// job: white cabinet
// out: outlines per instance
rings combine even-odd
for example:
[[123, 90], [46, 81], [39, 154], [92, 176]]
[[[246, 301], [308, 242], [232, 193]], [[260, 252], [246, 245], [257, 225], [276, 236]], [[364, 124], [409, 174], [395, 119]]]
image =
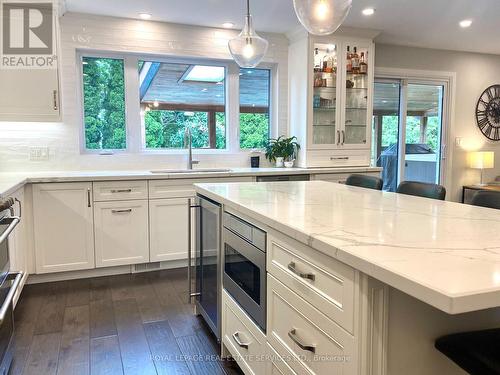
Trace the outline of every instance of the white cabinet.
[[267, 350], [265, 335], [232, 298], [226, 291], [223, 291], [222, 300], [222, 312], [223, 316], [222, 339], [223, 343], [229, 352], [246, 375], [260, 375], [266, 373], [266, 364], [265, 357]]
[[[57, 59], [52, 57], [57, 56], [59, 27], [57, 15], [55, 11], [51, 16], [54, 24], [53, 51], [52, 55], [45, 55], [45, 60], [49, 59], [52, 63], [52, 67], [48, 69], [38, 68], [15, 68], [3, 69], [0, 65], [0, 80], [1, 84], [0, 97], [0, 121], [14, 121], [55, 122], [61, 120], [60, 101], [59, 66]], [[5, 55], [6, 60], [10, 55]]]
[[150, 260], [151, 262], [187, 259], [188, 247], [188, 211], [189, 199], [185, 198], [171, 199], [158, 199], [150, 200], [149, 204], [150, 226]]
[[297, 62], [291, 62], [289, 75], [291, 96], [290, 115], [291, 134], [297, 136], [302, 147], [299, 156], [299, 166], [305, 167], [369, 166], [370, 162], [371, 125], [374, 79], [374, 44], [371, 38], [354, 38], [335, 34], [331, 36], [321, 37], [305, 35], [292, 39], [288, 54]]
[[357, 341], [354, 337], [307, 302], [298, 296], [268, 273], [267, 279], [268, 283], [267, 303], [268, 321], [267, 339], [274, 349], [297, 374], [338, 374], [351, 375], [358, 374], [359, 359]]
[[33, 189], [34, 241], [35, 246], [36, 268], [36, 273], [46, 273], [94, 268], [94, 242], [92, 220], [92, 204], [91, 200], [92, 188], [92, 183], [50, 183], [46, 184], [34, 184]]
[[95, 258], [96, 260], [96, 267], [103, 267], [136, 264], [149, 262], [148, 217], [148, 200], [131, 200], [129, 201], [121, 201], [99, 202], [94, 203]]

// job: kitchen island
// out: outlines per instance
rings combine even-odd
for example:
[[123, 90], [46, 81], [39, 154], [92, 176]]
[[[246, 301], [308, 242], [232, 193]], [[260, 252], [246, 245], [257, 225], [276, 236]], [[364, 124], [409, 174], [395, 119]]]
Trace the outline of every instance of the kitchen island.
[[[260, 227], [267, 232], [268, 312], [267, 342], [270, 348], [281, 355], [298, 357], [309, 354], [286, 341], [274, 327], [273, 298], [286, 293], [314, 309], [305, 316], [320, 312], [320, 319], [326, 317], [339, 326], [341, 335], [347, 332], [355, 339], [347, 345], [337, 338], [342, 353], [349, 356], [354, 364], [340, 365], [343, 373], [356, 374], [464, 374], [461, 370], [432, 347], [436, 338], [447, 333], [495, 327], [500, 325], [500, 250], [500, 211], [397, 194], [381, 192], [318, 181], [305, 182], [202, 184], [196, 185], [197, 193], [222, 204], [225, 210]], [[316, 268], [316, 273], [329, 275], [338, 281], [337, 290], [320, 288], [330, 285], [319, 277], [314, 281], [292, 277], [287, 285], [286, 261], [301, 269], [299, 275]], [[321, 373], [322, 366], [309, 357], [296, 363], [288, 364], [297, 373]], [[321, 342], [319, 338], [309, 337], [309, 340]], [[284, 289], [275, 293], [273, 286]], [[337, 310], [329, 305], [331, 301]]]

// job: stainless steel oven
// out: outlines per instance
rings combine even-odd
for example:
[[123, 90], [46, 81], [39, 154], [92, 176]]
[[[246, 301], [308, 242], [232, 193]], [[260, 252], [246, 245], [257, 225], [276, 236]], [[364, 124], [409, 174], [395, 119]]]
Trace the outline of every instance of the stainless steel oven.
[[[221, 338], [221, 314], [220, 316], [221, 305], [222, 275], [221, 270], [222, 266], [221, 247], [221, 205], [209, 199], [199, 195], [190, 205], [189, 212], [189, 221], [190, 225], [189, 236], [188, 265], [189, 293], [190, 299], [195, 298], [196, 313], [202, 316], [218, 340]], [[192, 256], [192, 245], [193, 239], [195, 243], [194, 250], [194, 259]], [[196, 231], [191, 230], [192, 224], [194, 224]], [[195, 289], [192, 282], [193, 276], [195, 280]]]
[[23, 277], [23, 273], [9, 273], [10, 266], [9, 257], [9, 249], [8, 238], [21, 219], [13, 215], [12, 207], [14, 200], [10, 199], [0, 202], [0, 375], [8, 374], [12, 360], [12, 340], [14, 329], [13, 306], [13, 300]]
[[223, 219], [223, 253], [224, 257], [223, 266], [223, 287], [259, 326], [265, 331], [266, 325], [266, 233], [253, 225], [225, 211]]

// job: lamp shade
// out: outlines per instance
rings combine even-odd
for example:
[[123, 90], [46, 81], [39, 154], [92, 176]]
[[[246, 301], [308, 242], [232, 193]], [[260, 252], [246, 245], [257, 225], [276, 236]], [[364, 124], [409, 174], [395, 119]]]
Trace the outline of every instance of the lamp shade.
[[470, 168], [477, 169], [490, 169], [494, 168], [494, 152], [471, 152], [469, 155], [469, 164]]
[[294, 8], [298, 19], [308, 32], [315, 35], [327, 35], [336, 31], [346, 18], [352, 6], [352, 0], [293, 0]]

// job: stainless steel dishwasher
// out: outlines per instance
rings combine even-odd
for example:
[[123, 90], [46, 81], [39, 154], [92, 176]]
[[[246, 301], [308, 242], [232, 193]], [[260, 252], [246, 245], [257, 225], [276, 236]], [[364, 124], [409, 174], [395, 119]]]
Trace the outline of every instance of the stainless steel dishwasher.
[[281, 175], [261, 176], [257, 176], [256, 182], [266, 182], [287, 181], [310, 181], [310, 175], [306, 174], [298, 174], [294, 175]]

